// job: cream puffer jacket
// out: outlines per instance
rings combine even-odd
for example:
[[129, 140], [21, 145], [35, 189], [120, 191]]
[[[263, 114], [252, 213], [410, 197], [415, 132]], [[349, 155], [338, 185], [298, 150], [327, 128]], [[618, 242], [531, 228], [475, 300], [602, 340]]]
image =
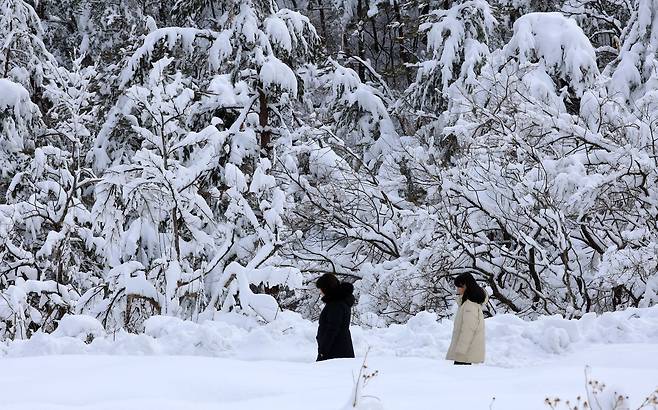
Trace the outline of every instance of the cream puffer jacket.
[[[485, 333], [484, 316], [482, 310], [482, 305], [468, 300], [462, 303], [461, 297], [458, 297], [459, 308], [455, 317], [451, 343], [445, 359], [467, 363], [480, 363], [484, 362], [485, 356]], [[486, 304], [488, 298], [485, 298], [484, 304]]]

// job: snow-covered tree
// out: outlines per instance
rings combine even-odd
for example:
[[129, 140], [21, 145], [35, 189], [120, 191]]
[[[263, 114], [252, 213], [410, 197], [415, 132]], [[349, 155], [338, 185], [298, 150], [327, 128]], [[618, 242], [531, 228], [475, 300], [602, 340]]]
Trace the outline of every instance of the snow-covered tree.
[[510, 41], [485, 69], [478, 88], [460, 102], [463, 108], [457, 122], [443, 131], [455, 136], [460, 148], [454, 166], [441, 172], [441, 181], [445, 206], [438, 211], [445, 212], [446, 229], [460, 252], [451, 269], [472, 271], [487, 282], [493, 291], [495, 308], [523, 313], [560, 311], [574, 316], [592, 310], [635, 303], [651, 295], [650, 275], [639, 272], [631, 274], [621, 261], [635, 251], [616, 253], [622, 242], [634, 249], [643, 249], [651, 243], [652, 218], [643, 205], [653, 193], [652, 161], [645, 154], [627, 149], [638, 142], [632, 127], [633, 120], [607, 98], [605, 88], [595, 85], [599, 78], [593, 47], [573, 22], [553, 13], [533, 13], [520, 18], [515, 24], [515, 32]]
[[19, 338], [54, 329], [62, 315], [73, 312], [92, 314], [110, 329], [142, 330], [145, 318], [158, 313], [198, 321], [232, 310], [272, 320], [281, 306], [315, 317], [318, 293], [298, 288], [328, 271], [354, 283], [359, 300], [354, 321], [372, 326], [402, 321], [425, 309], [447, 317], [452, 299], [451, 276], [468, 270], [487, 285], [491, 294], [490, 312], [512, 311], [525, 316], [560, 313], [570, 315], [657, 303], [658, 91], [654, 21], [658, 8], [656, 0], [457, 0], [307, 0], [61, 1], [0, 0], [0, 263], [0, 338]]
[[355, 151], [359, 161], [363, 161], [368, 167], [374, 167], [377, 161], [381, 161], [383, 155], [400, 150], [399, 143], [399, 138], [393, 122], [389, 115], [387, 106], [390, 102], [390, 96], [383, 95], [379, 90], [372, 86], [362, 83], [355, 71], [330, 60], [332, 66], [326, 76], [321, 81], [331, 94], [324, 100], [327, 105], [324, 109], [327, 118], [322, 121], [324, 125], [329, 125], [334, 133], [349, 147]]
[[4, 164], [0, 176], [0, 194], [4, 199], [8, 188], [14, 174], [24, 167], [30, 153], [34, 148], [34, 134], [42, 127], [41, 116], [38, 108], [31, 100], [28, 91], [21, 85], [6, 79], [0, 79], [0, 160]]
[[[419, 62], [415, 82], [409, 86], [396, 106], [395, 113], [396, 118], [407, 133], [414, 135], [424, 153], [421, 157], [430, 156], [436, 163], [449, 161], [455, 144], [452, 136], [443, 134], [443, 128], [455, 120], [449, 113], [454, 112], [459, 116], [461, 93], [469, 93], [477, 83], [482, 69], [491, 57], [488, 42], [496, 23], [487, 1], [465, 1], [452, 3], [450, 8], [434, 10], [422, 17], [422, 23], [418, 28], [427, 38], [426, 56], [423, 61]], [[409, 191], [419, 191], [415, 182], [414, 171], [416, 160], [406, 161], [403, 170], [409, 186]], [[412, 153], [410, 157], [418, 156]]]
[[4, 165], [0, 180], [0, 193], [3, 197], [0, 201], [0, 295], [5, 301], [0, 307], [0, 337], [26, 337], [29, 333], [28, 326], [30, 322], [30, 309], [27, 303], [27, 295], [20, 289], [15, 288], [16, 279], [22, 277], [33, 277], [36, 272], [31, 261], [33, 256], [23, 247], [23, 236], [18, 231], [22, 216], [13, 206], [7, 204], [6, 196], [15, 172], [20, 172], [26, 167], [30, 151], [34, 151], [34, 141], [33, 134], [41, 129], [43, 125], [38, 107], [30, 100], [28, 91], [19, 84], [6, 79], [0, 79], [0, 160]]
[[521, 77], [532, 96], [552, 105], [565, 104], [569, 110], [578, 112], [580, 98], [587, 89], [594, 87], [599, 74], [595, 51], [589, 40], [575, 22], [558, 13], [530, 13], [519, 18], [514, 24], [514, 34], [498, 58], [497, 64], [500, 69]]
[[466, 1], [453, 5], [449, 10], [436, 10], [424, 17], [425, 22], [420, 25], [420, 30], [427, 34], [427, 49], [430, 58], [420, 63], [416, 79], [407, 92], [409, 103], [415, 108], [426, 111], [436, 116], [448, 108], [449, 88], [452, 84], [459, 81], [465, 85], [472, 85], [489, 57], [488, 38], [496, 22], [486, 1]]
[[3, 0], [0, 4], [0, 36], [2, 43], [0, 50], [0, 64], [2, 76], [22, 85], [30, 92], [32, 100], [38, 105], [42, 105], [41, 97], [43, 85], [56, 65], [54, 58], [43, 43], [43, 32], [39, 18], [31, 5], [23, 0]]
[[[96, 140], [95, 149], [90, 155], [103, 178], [97, 187], [95, 211], [100, 232], [112, 245], [107, 248], [106, 261], [113, 269], [103, 275], [103, 286], [110, 289], [111, 296], [99, 290], [91, 290], [80, 306], [106, 318], [114, 316], [116, 323], [137, 329], [145, 314], [157, 312], [192, 317], [203, 311], [228, 310], [239, 307], [270, 320], [276, 312], [276, 306], [253, 294], [250, 285], [298, 287], [295, 271], [263, 269], [276, 254], [280, 243], [281, 215], [288, 202], [271, 173], [281, 149], [285, 154], [285, 127], [290, 105], [298, 95], [298, 78], [286, 61], [300, 65], [311, 53], [316, 34], [306, 18], [288, 10], [275, 10], [270, 3], [229, 2], [220, 31], [189, 28], [157, 28], [144, 39], [144, 43], [125, 63], [119, 86], [126, 87]], [[113, 305], [96, 304], [94, 298], [117, 300]], [[143, 286], [131, 286], [132, 277], [142, 277]], [[116, 313], [106, 313], [110, 308], [120, 308]]]
[[568, 16], [575, 18], [596, 49], [600, 69], [619, 55], [620, 39], [633, 11], [633, 2], [626, 0], [567, 0], [562, 7], [562, 11]]
[[[10, 222], [2, 236], [6, 253], [3, 258], [5, 265], [3, 281], [14, 299], [14, 307], [25, 306], [31, 313], [21, 320], [27, 320], [18, 331], [23, 337], [40, 328], [47, 331], [55, 329], [57, 320], [72, 309], [75, 296], [87, 286], [89, 272], [98, 268], [96, 256], [98, 241], [92, 234], [90, 215], [83, 196], [96, 179], [84, 165], [84, 146], [89, 146], [90, 135], [87, 126], [92, 119], [91, 93], [87, 90], [94, 69], [83, 70], [78, 66], [74, 73], [59, 67], [54, 73], [53, 80], [46, 84], [43, 93], [51, 108], [45, 116], [29, 101], [26, 90], [16, 84], [4, 90], [4, 95], [11, 97], [11, 88], [20, 92], [15, 97], [14, 116], [23, 121], [31, 120], [32, 128], [6, 122], [2, 134], [19, 141], [23, 132], [22, 149], [17, 151], [22, 160], [22, 166], [11, 170], [13, 174], [5, 195], [4, 214]], [[7, 143], [7, 148], [21, 145]]]
[[606, 69], [606, 74], [611, 75], [610, 90], [611, 94], [617, 94], [628, 103], [632, 103], [647, 93], [656, 90], [656, 74], [657, 60], [655, 52], [656, 32], [653, 22], [658, 14], [658, 2], [647, 0], [640, 0], [621, 38], [622, 44], [619, 55]]

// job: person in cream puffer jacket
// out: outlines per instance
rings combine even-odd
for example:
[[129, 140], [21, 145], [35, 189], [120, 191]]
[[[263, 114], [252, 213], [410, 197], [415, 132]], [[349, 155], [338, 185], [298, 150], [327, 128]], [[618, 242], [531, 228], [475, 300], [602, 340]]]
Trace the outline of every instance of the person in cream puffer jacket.
[[486, 293], [469, 273], [464, 273], [455, 278], [454, 283], [458, 290], [459, 296], [457, 300], [459, 307], [455, 317], [451, 343], [446, 356], [446, 360], [453, 360], [455, 364], [463, 364], [482, 363], [485, 359], [485, 331], [484, 316], [482, 311], [482, 307], [488, 300]]

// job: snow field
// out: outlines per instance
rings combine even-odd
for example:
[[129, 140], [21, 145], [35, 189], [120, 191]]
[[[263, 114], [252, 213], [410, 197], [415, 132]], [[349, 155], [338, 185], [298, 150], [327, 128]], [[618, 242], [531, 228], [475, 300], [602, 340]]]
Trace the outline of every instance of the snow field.
[[[361, 359], [345, 359], [319, 363], [264, 360], [241, 360], [211, 357], [169, 356], [57, 356], [3, 359], [0, 383], [8, 394], [3, 394], [0, 404], [2, 410], [147, 410], [220, 409], [243, 410], [269, 409], [276, 410], [341, 410], [349, 399], [353, 376], [361, 365]], [[474, 409], [488, 409], [494, 398], [492, 409], [545, 409], [544, 400], [547, 396], [573, 400], [585, 392], [584, 365], [592, 365], [591, 377], [622, 387], [623, 393], [631, 396], [631, 405], [638, 405], [658, 384], [658, 350], [656, 345], [646, 344], [637, 345], [621, 344], [600, 346], [556, 358], [553, 362], [520, 368], [504, 368], [484, 365], [471, 367], [453, 366], [442, 360], [426, 358], [372, 357], [369, 361], [369, 368], [380, 372], [365, 388], [364, 394], [378, 398], [373, 400], [387, 410]]]
[[153, 317], [146, 322], [144, 334], [106, 334], [96, 319], [86, 316], [66, 316], [53, 334], [38, 333], [30, 339], [3, 343], [0, 348], [0, 385], [5, 394], [0, 395], [0, 410], [57, 410], [74, 408], [78, 410], [261, 409], [342, 410], [347, 402], [365, 353], [369, 348], [368, 371], [379, 371], [362, 392], [377, 406], [359, 408], [412, 410], [465, 408], [488, 409], [495, 397], [492, 409], [543, 409], [546, 396], [572, 400], [585, 394], [585, 367], [590, 366], [590, 377], [612, 386], [610, 390], [629, 395], [632, 405], [637, 405], [658, 386], [658, 307], [586, 316], [576, 321], [546, 316], [530, 322], [509, 315], [499, 315], [487, 320], [487, 362], [482, 366], [456, 367], [442, 359], [449, 343], [452, 323], [448, 320], [437, 321], [434, 315], [427, 312], [417, 315], [406, 324], [377, 329], [352, 328], [358, 358], [315, 363], [315, 324], [291, 312], [280, 312], [276, 320], [264, 325], [237, 315], [226, 315], [197, 324], [163, 316]]

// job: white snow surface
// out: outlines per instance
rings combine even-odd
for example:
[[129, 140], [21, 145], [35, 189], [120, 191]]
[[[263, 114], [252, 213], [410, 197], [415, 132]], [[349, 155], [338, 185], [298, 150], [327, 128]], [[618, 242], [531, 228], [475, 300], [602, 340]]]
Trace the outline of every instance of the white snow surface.
[[[0, 346], [0, 385], [9, 393], [0, 397], [0, 409], [52, 410], [57, 409], [261, 409], [342, 409], [349, 398], [355, 376], [368, 349], [368, 369], [380, 372], [366, 387], [362, 394], [376, 397], [376, 406], [357, 408], [409, 409], [461, 408], [487, 409], [494, 398], [493, 409], [542, 409], [546, 396], [572, 400], [585, 394], [584, 368], [590, 365], [590, 376], [629, 396], [631, 405], [637, 405], [658, 386], [658, 306], [597, 315], [590, 314], [578, 320], [566, 320], [556, 316], [524, 321], [511, 315], [500, 315], [486, 320], [487, 342], [486, 364], [470, 367], [454, 366], [442, 359], [450, 341], [452, 323], [448, 320], [437, 321], [435, 315], [425, 312], [416, 315], [407, 324], [371, 329], [352, 327], [357, 358], [315, 363], [315, 324], [289, 312], [281, 312], [273, 322], [264, 325], [238, 315], [226, 314], [199, 323], [187, 322], [172, 317], [156, 316], [147, 320], [145, 334], [99, 334], [99, 324], [90, 316], [69, 316], [61, 321], [62, 329], [51, 335], [39, 333], [28, 340], [8, 342]], [[84, 341], [90, 333], [96, 338], [88, 345]]]

